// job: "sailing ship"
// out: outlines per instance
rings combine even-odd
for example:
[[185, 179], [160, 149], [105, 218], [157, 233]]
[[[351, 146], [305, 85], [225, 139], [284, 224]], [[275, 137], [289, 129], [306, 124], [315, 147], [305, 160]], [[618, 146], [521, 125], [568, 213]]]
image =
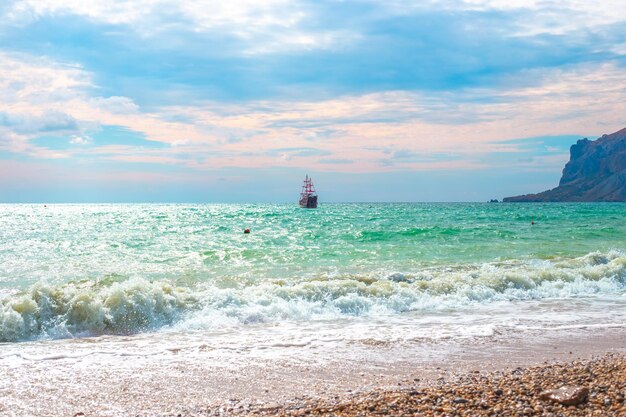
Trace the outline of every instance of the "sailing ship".
[[305, 208], [317, 208], [317, 199], [318, 197], [316, 192], [311, 178], [307, 174], [303, 184], [299, 202], [300, 207]]

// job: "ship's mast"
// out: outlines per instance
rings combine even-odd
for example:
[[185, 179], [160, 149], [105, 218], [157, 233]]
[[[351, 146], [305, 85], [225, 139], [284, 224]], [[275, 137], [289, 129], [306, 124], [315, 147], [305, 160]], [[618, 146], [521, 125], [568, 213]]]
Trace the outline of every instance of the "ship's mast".
[[307, 174], [305, 178], [303, 186], [302, 185], [302, 190], [301, 195], [311, 195], [315, 194], [315, 189], [311, 179]]

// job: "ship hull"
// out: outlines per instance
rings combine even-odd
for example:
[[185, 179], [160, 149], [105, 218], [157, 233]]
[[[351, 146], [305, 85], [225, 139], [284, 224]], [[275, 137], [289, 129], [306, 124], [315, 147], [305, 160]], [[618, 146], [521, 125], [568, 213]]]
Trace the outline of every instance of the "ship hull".
[[301, 198], [299, 203], [301, 208], [317, 208], [317, 197], [316, 195], [314, 196], [305, 196]]

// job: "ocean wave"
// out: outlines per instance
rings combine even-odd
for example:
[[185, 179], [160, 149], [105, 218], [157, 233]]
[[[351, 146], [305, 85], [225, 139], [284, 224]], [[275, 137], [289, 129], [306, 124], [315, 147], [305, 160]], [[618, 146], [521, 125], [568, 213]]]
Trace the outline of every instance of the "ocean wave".
[[37, 337], [61, 338], [103, 334], [129, 334], [157, 329], [181, 319], [183, 313], [193, 307], [197, 300], [189, 289], [171, 286], [168, 282], [150, 282], [140, 279], [131, 279], [120, 282], [112, 281], [69, 283], [57, 286], [38, 283], [25, 292], [0, 299], [0, 342], [7, 342], [31, 339]]
[[246, 279], [244, 285], [221, 286], [216, 283], [201, 282], [189, 287], [177, 286], [167, 281], [149, 281], [144, 279], [115, 277], [94, 281], [71, 282], [58, 285], [39, 283], [22, 292], [3, 296], [0, 300], [0, 343], [45, 338], [61, 338], [108, 334], [130, 334], [152, 331], [167, 327], [179, 330], [217, 329], [286, 320], [314, 320], [358, 316], [396, 314], [412, 311], [447, 309], [482, 303], [585, 296], [597, 294], [622, 294], [626, 289], [626, 254], [617, 250], [605, 253], [595, 252], [579, 258], [547, 260], [524, 260], [476, 265], [454, 265], [404, 273], [374, 273], [370, 276], [343, 274], [310, 278], [265, 280], [258, 282]]

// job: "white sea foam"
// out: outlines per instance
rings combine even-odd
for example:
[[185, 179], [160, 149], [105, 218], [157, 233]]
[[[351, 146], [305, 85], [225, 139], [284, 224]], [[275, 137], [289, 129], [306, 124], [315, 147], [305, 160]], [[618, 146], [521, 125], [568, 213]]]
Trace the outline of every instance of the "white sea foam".
[[150, 281], [139, 278], [73, 282], [57, 285], [38, 283], [23, 292], [3, 296], [0, 302], [0, 342], [9, 342], [39, 338], [62, 338], [106, 334], [131, 334], [167, 329], [175, 331], [216, 330], [286, 321], [305, 322], [313, 320], [335, 320], [354, 317], [391, 317], [403, 314], [449, 310], [470, 305], [589, 296], [600, 294], [622, 295], [626, 288], [626, 255], [617, 250], [604, 253], [594, 252], [579, 258], [535, 261], [535, 260], [440, 267], [402, 273], [403, 279], [397, 279], [400, 273], [388, 274], [373, 273], [368, 276], [343, 274], [323, 275], [307, 279], [296, 277], [289, 280], [244, 280], [245, 285], [218, 286], [210, 282], [198, 282], [190, 286], [175, 285], [168, 280]]

